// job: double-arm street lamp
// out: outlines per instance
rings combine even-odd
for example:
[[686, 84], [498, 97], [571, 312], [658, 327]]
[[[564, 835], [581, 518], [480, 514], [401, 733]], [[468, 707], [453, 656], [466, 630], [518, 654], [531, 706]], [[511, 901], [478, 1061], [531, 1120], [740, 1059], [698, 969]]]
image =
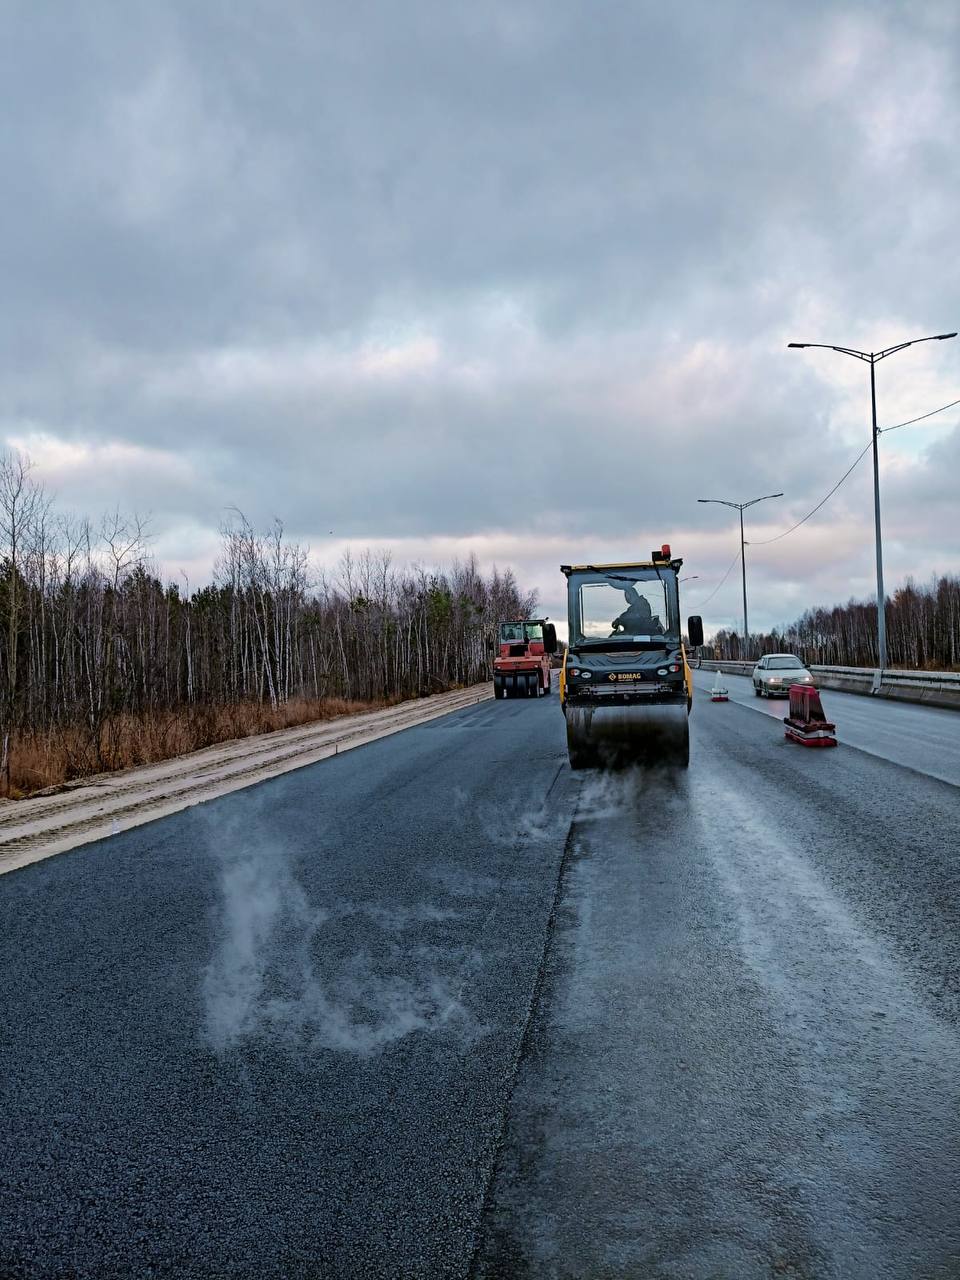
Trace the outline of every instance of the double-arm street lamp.
[[832, 350], [858, 359], [870, 365], [875, 521], [878, 633], [878, 668], [881, 673], [887, 667], [887, 655], [885, 613], [885, 598], [883, 580], [878, 457], [878, 435], [875, 383], [875, 366], [877, 362], [910, 346], [921, 342], [946, 340], [957, 336], [957, 331], [902, 342], [877, 352], [866, 352], [830, 344], [790, 342], [787, 346], [791, 348], [818, 348]]
[[743, 511], [762, 501], [783, 496], [782, 492], [771, 495], [765, 495], [743, 503], [714, 499], [698, 499], [698, 503], [716, 503], [738, 510], [740, 519], [743, 604], [743, 656], [746, 657], [749, 639], [745, 567]]

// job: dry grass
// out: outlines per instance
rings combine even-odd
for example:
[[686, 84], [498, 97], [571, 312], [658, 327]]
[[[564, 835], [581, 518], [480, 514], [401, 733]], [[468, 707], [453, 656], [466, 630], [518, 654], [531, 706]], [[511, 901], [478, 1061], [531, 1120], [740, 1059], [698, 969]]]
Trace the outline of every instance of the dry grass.
[[85, 727], [70, 727], [42, 732], [20, 732], [11, 737], [9, 797], [18, 799], [98, 773], [158, 762], [220, 743], [396, 704], [402, 699], [394, 698], [373, 702], [350, 701], [343, 699], [293, 700], [275, 710], [267, 705], [246, 703], [215, 707], [198, 707], [137, 715], [125, 714], [111, 718], [101, 730], [99, 748]]

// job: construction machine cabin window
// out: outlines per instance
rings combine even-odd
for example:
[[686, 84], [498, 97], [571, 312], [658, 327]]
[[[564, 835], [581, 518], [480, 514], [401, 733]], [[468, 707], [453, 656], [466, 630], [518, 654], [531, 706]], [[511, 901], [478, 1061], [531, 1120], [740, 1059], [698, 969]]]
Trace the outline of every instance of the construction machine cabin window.
[[678, 626], [667, 585], [672, 581], [672, 575], [663, 572], [659, 579], [655, 572], [638, 571], [630, 574], [612, 574], [601, 579], [580, 581], [576, 594], [578, 618], [571, 618], [575, 634], [570, 637], [574, 643], [594, 643], [615, 640], [638, 643], [662, 641], [664, 637], [677, 638]]
[[501, 623], [500, 634], [501, 643], [518, 643], [541, 642], [543, 638], [543, 624], [539, 623]]

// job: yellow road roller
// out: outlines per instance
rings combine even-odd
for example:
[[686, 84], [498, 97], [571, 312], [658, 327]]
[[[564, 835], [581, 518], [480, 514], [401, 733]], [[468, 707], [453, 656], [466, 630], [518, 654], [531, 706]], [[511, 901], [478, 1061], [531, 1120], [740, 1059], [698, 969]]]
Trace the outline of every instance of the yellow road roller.
[[[678, 580], [682, 559], [672, 557], [669, 545], [664, 545], [646, 562], [623, 564], [588, 564], [560, 566], [567, 579], [569, 639], [560, 679], [560, 695], [566, 723], [569, 760], [572, 768], [614, 768], [635, 764], [687, 767], [689, 760], [688, 716], [692, 705], [692, 678], [681, 632]], [[690, 616], [686, 632], [692, 648], [703, 644], [702, 619]]]

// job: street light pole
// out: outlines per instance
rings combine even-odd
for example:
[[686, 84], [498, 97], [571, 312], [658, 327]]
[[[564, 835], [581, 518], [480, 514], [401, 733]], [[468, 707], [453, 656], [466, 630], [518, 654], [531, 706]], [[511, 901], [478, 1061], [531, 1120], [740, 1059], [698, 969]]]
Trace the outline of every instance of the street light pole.
[[739, 509], [741, 544], [742, 593], [743, 603], [743, 622], [744, 642], [745, 648], [744, 655], [746, 659], [746, 646], [748, 642], [749, 634], [747, 608], [745, 562], [745, 546], [743, 516], [743, 509], [742, 505]]
[[885, 594], [883, 578], [879, 476], [878, 445], [879, 432], [877, 418], [875, 379], [875, 361], [871, 359], [870, 366], [871, 400], [872, 414], [872, 450], [874, 485], [875, 529], [875, 556], [876, 560], [878, 639], [878, 670], [881, 675], [887, 664], [886, 622], [885, 615]]
[[881, 433], [877, 421], [875, 367], [879, 361], [908, 347], [922, 342], [946, 340], [958, 336], [956, 331], [903, 342], [877, 352], [866, 352], [829, 344], [788, 342], [788, 348], [816, 348], [833, 350], [869, 363], [871, 396], [875, 524], [877, 596], [878, 678], [887, 666], [887, 654], [885, 608], [885, 594], [883, 580], [878, 451], [878, 438]]
[[738, 510], [740, 519], [742, 582], [743, 602], [743, 648], [745, 657], [749, 639], [745, 565], [745, 543], [744, 534], [743, 511], [762, 501], [783, 496], [783, 492], [756, 498], [744, 503], [738, 503], [725, 500], [699, 498], [698, 503], [714, 503], [727, 506]]

